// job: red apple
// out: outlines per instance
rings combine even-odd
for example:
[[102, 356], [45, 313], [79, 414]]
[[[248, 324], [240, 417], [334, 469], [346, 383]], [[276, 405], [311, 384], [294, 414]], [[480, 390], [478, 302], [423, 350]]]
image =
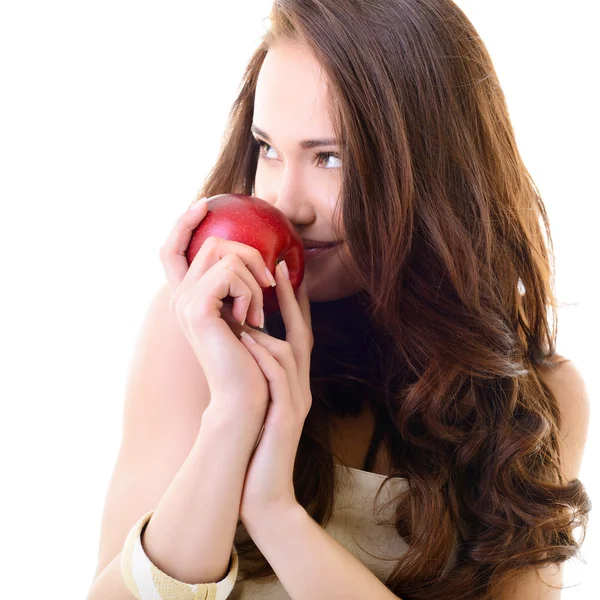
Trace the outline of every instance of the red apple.
[[[302, 239], [288, 218], [279, 210], [267, 202], [257, 197], [230, 193], [217, 195], [208, 199], [208, 213], [192, 234], [186, 253], [188, 264], [191, 264], [198, 251], [206, 239], [212, 236], [249, 245], [259, 250], [269, 270], [274, 274], [276, 264], [285, 259], [290, 275], [290, 279], [293, 289], [297, 290], [304, 278], [304, 253]], [[269, 286], [263, 289], [264, 313], [268, 314], [280, 311], [275, 288]], [[233, 303], [233, 298], [228, 295], [223, 301]]]

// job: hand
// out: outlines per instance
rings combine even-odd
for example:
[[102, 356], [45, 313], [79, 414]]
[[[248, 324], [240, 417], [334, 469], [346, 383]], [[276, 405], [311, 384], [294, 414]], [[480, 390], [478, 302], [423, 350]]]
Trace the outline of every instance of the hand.
[[[192, 209], [180, 216], [160, 251], [160, 257], [172, 294], [171, 309], [201, 365], [211, 393], [209, 408], [222, 414], [234, 416], [255, 440], [262, 424], [268, 403], [268, 385], [255, 360], [238, 338], [238, 333], [243, 329], [240, 323], [248, 316], [250, 322], [259, 327], [263, 298], [262, 288], [270, 285], [265, 271], [266, 265], [259, 250], [245, 244], [213, 237], [207, 239], [189, 266], [185, 254], [193, 231], [208, 213], [207, 202], [196, 202]], [[222, 301], [228, 294], [234, 298], [233, 306], [225, 305]]]
[[311, 320], [310, 306], [305, 279], [295, 293], [289, 280], [283, 275], [280, 263], [276, 268], [277, 295], [286, 331], [286, 341], [274, 338], [263, 332], [253, 331], [246, 332], [256, 344], [242, 338], [268, 382], [270, 394], [270, 400], [263, 428], [247, 470], [240, 507], [240, 518], [244, 524], [250, 523], [253, 518], [273, 508], [297, 504], [293, 482], [293, 471], [298, 446], [305, 420], [312, 404], [310, 385], [310, 358], [314, 342]]

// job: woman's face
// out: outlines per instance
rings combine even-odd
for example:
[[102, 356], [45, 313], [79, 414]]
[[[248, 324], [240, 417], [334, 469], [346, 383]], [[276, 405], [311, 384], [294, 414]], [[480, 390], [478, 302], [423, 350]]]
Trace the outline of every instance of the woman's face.
[[[252, 128], [252, 134], [260, 145], [253, 195], [272, 204], [286, 215], [303, 239], [330, 242], [339, 241], [332, 221], [334, 209], [339, 198], [341, 182], [341, 162], [338, 156], [339, 149], [327, 111], [326, 77], [306, 46], [300, 42], [278, 42], [268, 51], [258, 77]], [[341, 244], [305, 261], [305, 278], [310, 301], [321, 302], [344, 298], [358, 291], [346, 277], [340, 258], [346, 246]], [[327, 142], [310, 148], [301, 146], [301, 142], [306, 140], [321, 140]]]

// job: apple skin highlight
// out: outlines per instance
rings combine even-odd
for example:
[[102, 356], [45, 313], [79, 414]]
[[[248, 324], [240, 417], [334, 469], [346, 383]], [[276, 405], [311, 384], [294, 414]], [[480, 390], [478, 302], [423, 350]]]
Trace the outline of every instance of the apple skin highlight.
[[[193, 232], [185, 254], [189, 266], [206, 239], [211, 236], [245, 244], [255, 248], [261, 253], [266, 265], [274, 275], [277, 262], [285, 260], [288, 267], [292, 287], [296, 292], [304, 277], [304, 251], [302, 239], [290, 221], [280, 210], [258, 197], [229, 193], [212, 196], [207, 200], [208, 212], [197, 228]], [[280, 312], [275, 287], [262, 287], [265, 314]], [[232, 304], [233, 298], [228, 295], [222, 302]]]

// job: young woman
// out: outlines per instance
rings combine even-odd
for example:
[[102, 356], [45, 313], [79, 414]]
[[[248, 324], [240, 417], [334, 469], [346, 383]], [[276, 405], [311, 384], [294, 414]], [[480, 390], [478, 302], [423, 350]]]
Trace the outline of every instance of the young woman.
[[[272, 203], [289, 218], [309, 247], [314, 241], [337, 244], [306, 260], [303, 284], [295, 293], [281, 265], [271, 274], [255, 248], [215, 237], [204, 245], [189, 268], [184, 253], [193, 230], [207, 214], [207, 202], [197, 202], [177, 222], [160, 252], [168, 283], [152, 303], [131, 371], [124, 414], [123, 441], [106, 502], [97, 572], [88, 598], [375, 599], [434, 600], [555, 600], [560, 597], [561, 565], [580, 549], [573, 530], [586, 524], [590, 503], [578, 476], [587, 431], [589, 406], [584, 383], [572, 362], [556, 354], [556, 302], [552, 288], [552, 240], [543, 202], [518, 152], [503, 94], [487, 50], [469, 20], [450, 0], [282, 0], [273, 4], [270, 29], [248, 64], [219, 158], [198, 196], [206, 198], [229, 192], [253, 195]], [[274, 282], [282, 313], [262, 316], [262, 291]], [[228, 294], [235, 298], [232, 307], [221, 302]]]

